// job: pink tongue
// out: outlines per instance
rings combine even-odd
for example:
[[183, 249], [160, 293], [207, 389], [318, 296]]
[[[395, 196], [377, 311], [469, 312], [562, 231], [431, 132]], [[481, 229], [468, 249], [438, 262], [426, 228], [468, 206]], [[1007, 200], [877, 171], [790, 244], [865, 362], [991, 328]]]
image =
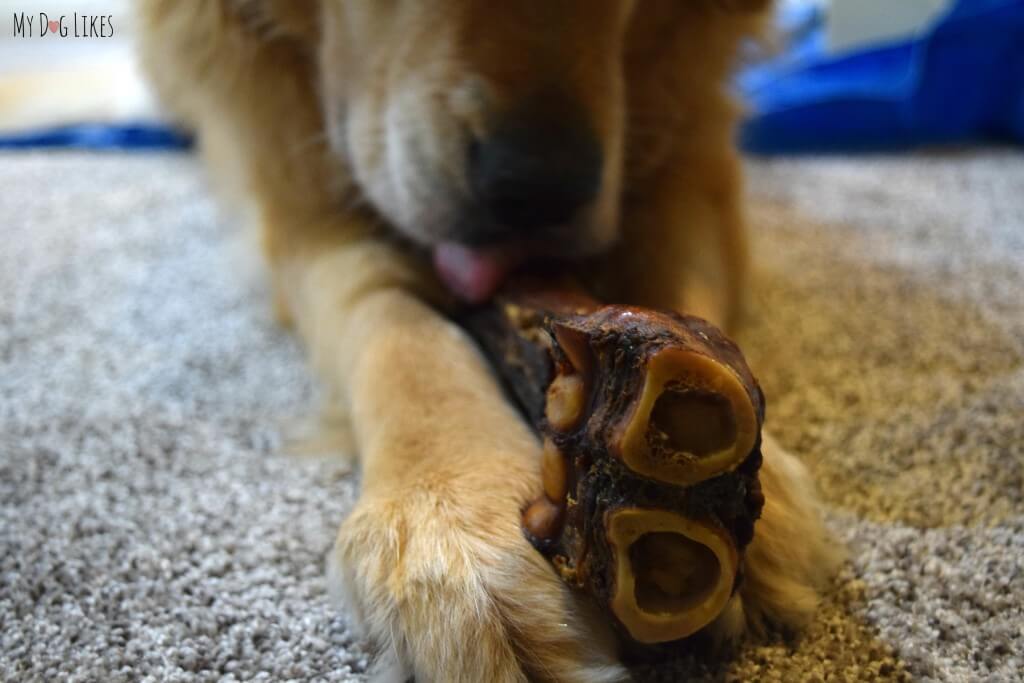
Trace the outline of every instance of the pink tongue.
[[470, 303], [481, 303], [490, 298], [522, 258], [507, 246], [499, 248], [471, 248], [453, 243], [443, 243], [435, 247], [433, 257], [435, 267], [442, 281], [456, 296]]

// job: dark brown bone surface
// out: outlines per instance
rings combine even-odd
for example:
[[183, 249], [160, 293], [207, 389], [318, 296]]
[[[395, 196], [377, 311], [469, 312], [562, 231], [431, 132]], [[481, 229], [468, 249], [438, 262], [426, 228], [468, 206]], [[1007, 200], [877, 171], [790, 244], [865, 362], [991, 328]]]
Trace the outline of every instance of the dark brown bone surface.
[[539, 281], [522, 278], [507, 287], [491, 305], [471, 311], [463, 322], [479, 341], [544, 441], [543, 473], [544, 491], [523, 513], [525, 533], [571, 586], [588, 591], [613, 617], [620, 630], [637, 643], [654, 644], [683, 639], [707, 625], [722, 611], [740, 581], [743, 550], [751, 540], [764, 501], [756, 475], [761, 464], [760, 431], [764, 416], [764, 396], [736, 346], [715, 327], [696, 317], [625, 306], [603, 306], [570, 285], [542, 286]]

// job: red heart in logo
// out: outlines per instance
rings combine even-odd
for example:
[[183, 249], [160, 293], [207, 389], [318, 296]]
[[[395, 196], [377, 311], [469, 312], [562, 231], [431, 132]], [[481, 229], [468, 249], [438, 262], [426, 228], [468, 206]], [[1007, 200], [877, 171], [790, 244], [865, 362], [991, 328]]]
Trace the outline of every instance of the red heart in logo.
[[49, 21], [48, 24], [49, 31], [55, 33], [58, 31], [60, 25], [58, 21]]

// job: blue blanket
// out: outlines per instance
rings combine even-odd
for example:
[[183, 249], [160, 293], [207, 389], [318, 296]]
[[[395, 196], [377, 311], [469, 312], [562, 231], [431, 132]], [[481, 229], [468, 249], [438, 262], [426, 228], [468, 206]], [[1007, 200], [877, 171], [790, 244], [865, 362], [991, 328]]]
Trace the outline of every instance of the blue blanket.
[[741, 131], [741, 142], [748, 151], [763, 153], [893, 150], [923, 145], [985, 140], [1024, 141], [1024, 0], [961, 0], [922, 35], [833, 57], [824, 54], [821, 17], [812, 12], [788, 29], [792, 38], [789, 49], [777, 59], [750, 68], [740, 75], [739, 86], [753, 110]]
[[187, 148], [191, 142], [189, 137], [168, 127], [158, 124], [140, 122], [117, 125], [103, 124], [81, 124], [52, 128], [46, 128], [13, 135], [0, 136], [0, 149], [16, 149], [58, 147], [67, 147], [93, 149], [176, 149]]

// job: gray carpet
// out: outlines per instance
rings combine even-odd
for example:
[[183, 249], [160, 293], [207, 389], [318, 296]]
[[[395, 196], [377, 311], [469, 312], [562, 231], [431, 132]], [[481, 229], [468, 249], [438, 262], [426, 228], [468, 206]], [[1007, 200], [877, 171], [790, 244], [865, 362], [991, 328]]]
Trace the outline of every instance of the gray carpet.
[[[361, 680], [368, 656], [326, 600], [323, 559], [336, 527], [352, 504], [354, 482], [339, 460], [284, 457], [281, 433], [315, 404], [296, 342], [274, 326], [241, 236], [216, 214], [192, 159], [180, 156], [0, 155], [0, 676], [1, 680]], [[851, 560], [812, 629], [801, 640], [776, 637], [723, 662], [685, 662], [646, 677], [766, 680], [1021, 680], [1024, 646], [1024, 157], [1010, 152], [986, 151], [898, 159], [806, 160], [752, 164], [757, 266], [753, 319], [741, 338], [769, 396], [769, 423], [782, 442], [806, 457], [830, 505], [830, 526], [851, 549]]]

